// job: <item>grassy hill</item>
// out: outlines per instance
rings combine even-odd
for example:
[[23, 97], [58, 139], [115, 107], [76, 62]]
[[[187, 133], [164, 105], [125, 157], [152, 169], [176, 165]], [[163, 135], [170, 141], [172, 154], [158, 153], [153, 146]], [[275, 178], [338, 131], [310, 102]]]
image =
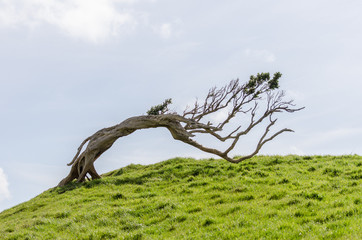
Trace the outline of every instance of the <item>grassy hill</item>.
[[285, 156], [261, 156], [237, 165], [221, 160], [200, 160], [177, 158], [147, 166], [133, 165], [105, 174], [103, 179], [49, 190], [31, 200], [0, 213], [0, 238], [5, 239], [362, 239], [362, 156]]

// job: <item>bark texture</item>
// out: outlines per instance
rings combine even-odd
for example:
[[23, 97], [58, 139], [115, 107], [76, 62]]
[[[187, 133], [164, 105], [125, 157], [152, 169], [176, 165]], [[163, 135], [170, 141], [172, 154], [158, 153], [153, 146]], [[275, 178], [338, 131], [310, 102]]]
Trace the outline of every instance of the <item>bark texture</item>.
[[[239, 80], [233, 80], [227, 85], [219, 89], [215, 88], [210, 89], [208, 94], [202, 102], [196, 101], [194, 105], [191, 109], [187, 108], [182, 115], [175, 113], [169, 113], [166, 105], [172, 101], [168, 100], [162, 105], [160, 105], [148, 112], [156, 115], [146, 115], [131, 117], [116, 125], [111, 127], [102, 129], [84, 140], [79, 147], [77, 152], [72, 161], [67, 165], [71, 167], [70, 173], [57, 185], [62, 187], [75, 179], [80, 183], [86, 179], [88, 173], [92, 179], [100, 178], [99, 174], [95, 171], [94, 163], [102, 154], [112, 146], [115, 141], [121, 137], [127, 136], [137, 130], [151, 128], [164, 127], [168, 129], [174, 139], [193, 146], [205, 152], [214, 154], [232, 163], [237, 163], [250, 158], [257, 154], [264, 144], [272, 140], [277, 136], [284, 132], [291, 132], [291, 129], [285, 128], [271, 134], [269, 134], [272, 126], [276, 123], [277, 119], [272, 117], [275, 113], [284, 112], [293, 112], [301, 110], [303, 108], [294, 108], [292, 101], [283, 101], [284, 93], [280, 91], [274, 91], [278, 86], [278, 80], [282, 74], [276, 73], [272, 79], [268, 74], [252, 76], [248, 82], [240, 85]], [[241, 137], [247, 134], [255, 127], [265, 121], [268, 122], [262, 135], [259, 140], [255, 149], [252, 153], [238, 158], [233, 158], [229, 156], [230, 151], [233, 150]], [[217, 149], [206, 147], [197, 142], [193, 138], [198, 134], [206, 134], [213, 137], [222, 142], [229, 141], [229, 146], [223, 151]], [[247, 124], [237, 126], [233, 130], [226, 134], [222, 135], [224, 127], [239, 114], [244, 115], [248, 120]], [[225, 118], [217, 123], [209, 121], [211, 115], [220, 111], [227, 111]], [[83, 146], [88, 143], [86, 149], [82, 152]]]

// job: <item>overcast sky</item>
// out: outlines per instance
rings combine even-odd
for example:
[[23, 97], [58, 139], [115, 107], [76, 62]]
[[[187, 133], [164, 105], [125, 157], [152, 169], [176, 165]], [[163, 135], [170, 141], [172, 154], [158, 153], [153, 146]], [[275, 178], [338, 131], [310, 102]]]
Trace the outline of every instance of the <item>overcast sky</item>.
[[[280, 85], [298, 106], [306, 106], [305, 110], [292, 114], [281, 114], [276, 129], [286, 127], [294, 129], [296, 133], [286, 133], [264, 147], [261, 154], [299, 154], [303, 155], [320, 154], [362, 154], [362, 115], [361, 111], [362, 63], [362, 2], [358, 0], [339, 1], [335, 0], [302, 1], [284, 0], [262, 0], [248, 1], [238, 0], [216, 1], [129, 0], [0, 0], [0, 150], [0, 211], [27, 200], [56, 185], [71, 170], [66, 165], [73, 157], [80, 143], [87, 137], [102, 128], [114, 125], [131, 116], [142, 115], [152, 106], [160, 103], [167, 98], [173, 98], [173, 108], [181, 110], [197, 97], [202, 98], [212, 86], [224, 86], [232, 79], [247, 80], [250, 75], [260, 72], [283, 72]], [[174, 140], [165, 129], [141, 130], [120, 140], [96, 162], [97, 172], [102, 173], [131, 164], [150, 164], [178, 156], [188, 156], [198, 158], [211, 156]], [[235, 154], [243, 155], [251, 152], [257, 136], [251, 136], [236, 148]]]

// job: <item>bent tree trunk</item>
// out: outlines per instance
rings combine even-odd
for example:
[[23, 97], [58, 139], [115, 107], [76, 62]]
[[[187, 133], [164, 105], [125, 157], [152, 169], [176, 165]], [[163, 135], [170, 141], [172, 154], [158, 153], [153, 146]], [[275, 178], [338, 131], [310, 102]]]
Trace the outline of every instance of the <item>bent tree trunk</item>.
[[[163, 127], [167, 128], [170, 132], [173, 138], [195, 147], [205, 152], [214, 154], [232, 163], [237, 163], [250, 158], [257, 154], [265, 143], [270, 141], [283, 132], [292, 132], [292, 130], [287, 128], [282, 129], [269, 136], [270, 129], [276, 123], [277, 119], [273, 117], [275, 113], [284, 112], [295, 112], [304, 108], [293, 108], [293, 101], [283, 101], [284, 93], [280, 92], [273, 93], [273, 91], [279, 87], [278, 80], [282, 75], [276, 72], [271, 79], [269, 73], [263, 73], [256, 76], [251, 76], [249, 81], [243, 84], [239, 84], [239, 80], [233, 80], [227, 85], [219, 89], [215, 88], [210, 89], [208, 94], [203, 102], [196, 101], [193, 107], [184, 111], [182, 115], [168, 112], [167, 105], [171, 103], [171, 99], [166, 100], [163, 104], [153, 107], [148, 111], [148, 115], [138, 116], [129, 118], [114, 126], [102, 129], [84, 140], [79, 147], [75, 156], [68, 166], [72, 166], [70, 172], [57, 186], [63, 186], [75, 179], [79, 182], [83, 182], [88, 174], [94, 179], [100, 178], [99, 174], [95, 171], [94, 163], [105, 151], [109, 149], [118, 138], [126, 136], [140, 129]], [[268, 121], [264, 131], [257, 144], [255, 149], [251, 154], [237, 158], [233, 158], [229, 157], [230, 150], [233, 150], [241, 137], [247, 135], [252, 129], [265, 121]], [[224, 152], [217, 149], [205, 147], [192, 139], [199, 134], [205, 134], [215, 138], [221, 142], [231, 141], [229, 146]], [[221, 135], [225, 126], [239, 114], [247, 115], [249, 122], [243, 126], [238, 126], [228, 134]], [[213, 113], [228, 110], [228, 114], [226, 114], [224, 119], [215, 123], [210, 122]], [[86, 149], [82, 152], [83, 146], [88, 142]], [[266, 101], [262, 104], [258, 103], [263, 100]], [[264, 110], [260, 110], [263, 106]]]
[[[149, 115], [133, 117], [129, 118], [117, 125], [107, 128], [102, 129], [97, 132], [83, 141], [79, 148], [77, 153], [73, 159], [68, 165], [68, 166], [72, 165], [71, 170], [67, 177], [62, 180], [57, 186], [63, 186], [76, 178], [78, 183], [84, 181], [87, 173], [89, 173], [93, 180], [100, 178], [99, 174], [95, 171], [94, 163], [100, 155], [110, 148], [117, 139], [128, 135], [137, 130], [142, 129], [162, 127], [166, 127], [172, 135], [174, 139], [178, 140], [194, 145], [197, 143], [190, 139], [193, 135], [187, 132], [182, 126], [180, 122], [190, 123], [190, 125], [193, 121], [182, 117], [178, 115], [168, 114], [164, 115]], [[87, 148], [80, 154], [82, 147], [88, 142]]]

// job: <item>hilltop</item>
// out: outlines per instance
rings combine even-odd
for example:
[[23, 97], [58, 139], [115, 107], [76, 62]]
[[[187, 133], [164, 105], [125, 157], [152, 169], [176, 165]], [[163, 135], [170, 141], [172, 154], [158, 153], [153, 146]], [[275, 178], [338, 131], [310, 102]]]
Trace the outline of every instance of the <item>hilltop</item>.
[[103, 175], [102, 179], [79, 184], [73, 183], [64, 187], [51, 189], [28, 201], [0, 213], [0, 234], [3, 239], [359, 239], [362, 233], [362, 157], [354, 156], [258, 156], [240, 164], [232, 164], [222, 160], [209, 159], [201, 160], [177, 158], [151, 165], [130, 165]]

